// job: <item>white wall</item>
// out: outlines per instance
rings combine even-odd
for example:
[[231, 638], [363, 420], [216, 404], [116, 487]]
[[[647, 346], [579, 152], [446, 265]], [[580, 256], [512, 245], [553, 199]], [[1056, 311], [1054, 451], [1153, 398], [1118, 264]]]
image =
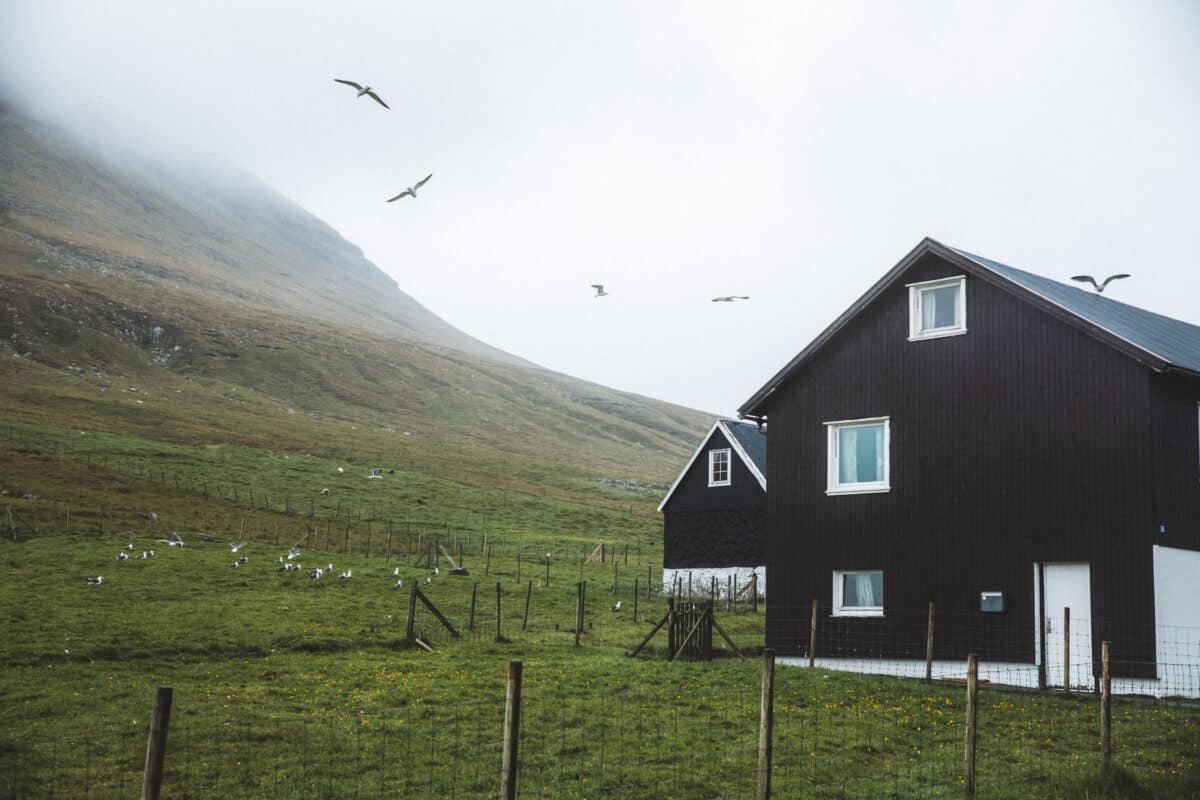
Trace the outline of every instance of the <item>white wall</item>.
[[1170, 681], [1180, 674], [1195, 677], [1200, 675], [1200, 552], [1159, 546], [1153, 547], [1156, 641], [1159, 680]]
[[[711, 580], [715, 576], [718, 586], [718, 598], [726, 597], [729, 577], [733, 575], [736, 579], [736, 585], [739, 592], [750, 582], [752, 575], [757, 574], [758, 595], [765, 598], [766, 592], [766, 566], [740, 566], [729, 567], [664, 569], [660, 594], [667, 595], [671, 593], [677, 576], [679, 578], [682, 594], [686, 595], [690, 574], [693, 596], [705, 596], [710, 592]], [[741, 597], [749, 599], [748, 593], [742, 593]]]

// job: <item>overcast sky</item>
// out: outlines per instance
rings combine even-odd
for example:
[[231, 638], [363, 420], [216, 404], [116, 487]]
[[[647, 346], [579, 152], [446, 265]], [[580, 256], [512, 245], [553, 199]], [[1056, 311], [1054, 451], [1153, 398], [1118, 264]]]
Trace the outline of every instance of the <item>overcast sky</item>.
[[[233, 160], [333, 225], [429, 309], [480, 339], [556, 370], [708, 411], [729, 414], [925, 235], [1043, 275], [1135, 273], [1107, 290], [1112, 297], [1200, 324], [1200, 2], [799, 3], [513, 2], [224, 2], [220, 0], [3, 0], [0, 4], [0, 87], [31, 100], [33, 112], [156, 150], [203, 148]], [[392, 107], [389, 112], [332, 81], [335, 76], [370, 83]], [[383, 201], [430, 171], [435, 175], [416, 200]], [[712, 296], [750, 294], [745, 304], [714, 304]], [[593, 299], [591, 283], [605, 283], [611, 295]]]

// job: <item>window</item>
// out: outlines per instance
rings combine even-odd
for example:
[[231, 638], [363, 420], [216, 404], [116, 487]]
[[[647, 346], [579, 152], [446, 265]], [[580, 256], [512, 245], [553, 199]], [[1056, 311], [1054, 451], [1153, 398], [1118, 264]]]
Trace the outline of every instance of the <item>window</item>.
[[730, 471], [730, 449], [713, 450], [709, 451], [709, 486], [727, 486], [731, 484]]
[[873, 493], [890, 491], [889, 458], [890, 436], [890, 425], [888, 417], [825, 423], [828, 431], [828, 475], [827, 494]]
[[833, 576], [833, 616], [883, 616], [884, 611], [883, 582], [883, 571], [834, 571]]
[[966, 332], [965, 311], [965, 275], [951, 278], [909, 284], [910, 316], [909, 341], [962, 334]]

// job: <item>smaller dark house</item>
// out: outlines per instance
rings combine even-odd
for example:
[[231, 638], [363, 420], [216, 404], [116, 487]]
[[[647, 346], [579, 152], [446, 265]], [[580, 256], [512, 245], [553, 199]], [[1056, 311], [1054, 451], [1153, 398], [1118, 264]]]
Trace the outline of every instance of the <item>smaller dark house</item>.
[[765, 593], [766, 517], [766, 431], [754, 424], [719, 418], [670, 488], [658, 509], [664, 516], [664, 553], [663, 592], [671, 591], [677, 576], [685, 587], [690, 582], [695, 592], [708, 592], [715, 577], [723, 595], [733, 578], [742, 587], [756, 574], [760, 594]]

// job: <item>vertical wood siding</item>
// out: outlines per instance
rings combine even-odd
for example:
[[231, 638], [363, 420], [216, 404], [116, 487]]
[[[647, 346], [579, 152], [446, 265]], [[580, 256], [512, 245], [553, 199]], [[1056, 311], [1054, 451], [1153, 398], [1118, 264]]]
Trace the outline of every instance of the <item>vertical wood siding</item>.
[[[766, 495], [757, 479], [737, 454], [718, 428], [682, 479], [664, 509], [664, 568], [755, 566], [765, 563], [766, 515]], [[731, 448], [731, 485], [722, 487], [708, 487], [708, 451]]]
[[[973, 648], [985, 659], [1034, 660], [1034, 562], [1091, 562], [1094, 620], [1104, 622], [1107, 635], [1122, 635], [1131, 659], [1153, 661], [1153, 638], [1134, 634], [1153, 621], [1152, 550], [1155, 534], [1151, 373], [1143, 366], [991, 283], [967, 276], [967, 334], [909, 343], [907, 283], [962, 274], [960, 270], [931, 255], [919, 261], [836, 336], [771, 397], [767, 411], [770, 425], [767, 565], [773, 598], [768, 610], [768, 645], [795, 651], [806, 645], [809, 602], [817, 597], [826, 645], [846, 642], [898, 658], [914, 635], [923, 656], [924, 612], [930, 600], [939, 607], [938, 657], [960, 658]], [[826, 496], [826, 421], [890, 416], [890, 493]], [[869, 620], [830, 618], [833, 570], [883, 569], [886, 617]], [[1003, 590], [1008, 610], [999, 616], [977, 611], [982, 590]]]

